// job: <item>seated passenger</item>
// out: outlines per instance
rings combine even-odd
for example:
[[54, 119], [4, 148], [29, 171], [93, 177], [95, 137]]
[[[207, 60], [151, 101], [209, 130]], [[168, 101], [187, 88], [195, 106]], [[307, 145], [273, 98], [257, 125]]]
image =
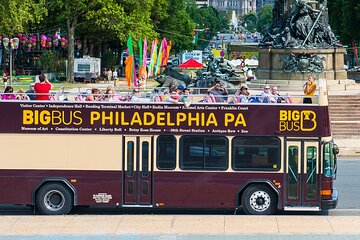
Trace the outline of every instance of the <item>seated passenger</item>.
[[130, 102], [139, 102], [141, 101], [140, 96], [140, 90], [136, 88], [134, 88], [130, 97]]
[[113, 102], [116, 101], [120, 101], [120, 97], [116, 94], [113, 86], [108, 86], [105, 93], [104, 100], [107, 101]]
[[31, 83], [29, 86], [29, 90], [28, 90], [25, 92], [28, 96], [30, 99], [31, 100], [36, 100], [35, 92], [34, 87], [35, 83]]
[[153, 96], [151, 100], [153, 102], [162, 102], [163, 100], [164, 93], [163, 92], [158, 90], [159, 89], [154, 88], [153, 91]]
[[186, 88], [183, 90], [183, 94], [181, 98], [181, 102], [183, 102], [185, 107], [189, 107], [192, 101], [189, 96], [190, 94], [190, 89]]
[[4, 92], [1, 96], [2, 99], [5, 100], [15, 100], [16, 96], [13, 92], [13, 88], [11, 86], [7, 86], [4, 91]]
[[141, 97], [140, 90], [138, 88], [134, 88], [132, 94], [130, 96], [130, 102], [149, 102], [150, 100], [151, 99]]
[[179, 102], [180, 99], [176, 91], [171, 92], [168, 96], [167, 94], [165, 97], [164, 102], [168, 102], [173, 103], [175, 104]]
[[209, 94], [211, 94], [213, 95], [216, 102], [223, 102], [221, 103], [227, 102], [227, 99], [228, 91], [224, 85], [222, 84], [220, 80], [216, 80], [215, 83], [215, 85], [211, 87], [207, 90]]
[[270, 103], [280, 103], [282, 102], [282, 98], [280, 96], [278, 92], [278, 88], [275, 86], [274, 85], [271, 89], [271, 92], [269, 97]]
[[[174, 99], [179, 101], [181, 98], [182, 93], [183, 95], [183, 90], [186, 88], [182, 85], [179, 85], [176, 90], [175, 92], [177, 93], [173, 96], [173, 100]], [[172, 92], [174, 92], [173, 90]]]
[[20, 88], [17, 93], [15, 99], [18, 100], [30, 100], [29, 96], [28, 96], [22, 88]]
[[261, 99], [260, 97], [259, 102], [266, 103], [270, 103], [271, 101], [270, 99], [271, 95], [270, 91], [271, 89], [269, 85], [265, 85], [264, 87], [264, 91], [261, 95]]
[[87, 95], [87, 98], [86, 96], [85, 101], [100, 101], [101, 99], [101, 94], [100, 90], [96, 88], [92, 88], [91, 90], [91, 94]]
[[245, 103], [252, 102], [252, 100], [249, 96], [250, 94], [248, 90], [248, 87], [244, 85], [245, 86], [241, 86], [241, 87], [235, 94], [234, 99], [234, 103]]

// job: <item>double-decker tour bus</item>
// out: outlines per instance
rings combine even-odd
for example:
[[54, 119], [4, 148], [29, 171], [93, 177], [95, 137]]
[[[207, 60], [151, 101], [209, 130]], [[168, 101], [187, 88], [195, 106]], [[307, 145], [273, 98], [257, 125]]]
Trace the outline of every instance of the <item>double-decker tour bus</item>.
[[35, 206], [41, 214], [68, 214], [75, 206], [147, 207], [157, 209], [185, 208], [190, 209], [243, 209], [248, 214], [272, 214], [278, 210], [317, 211], [336, 208], [338, 195], [333, 183], [336, 173], [336, 147], [331, 136], [326, 86], [321, 84], [318, 99], [315, 104], [259, 104], [193, 103], [187, 108], [183, 104], [115, 102], [33, 101], [0, 101], [0, 145], [2, 149], [0, 168], [0, 204], [18, 204]]

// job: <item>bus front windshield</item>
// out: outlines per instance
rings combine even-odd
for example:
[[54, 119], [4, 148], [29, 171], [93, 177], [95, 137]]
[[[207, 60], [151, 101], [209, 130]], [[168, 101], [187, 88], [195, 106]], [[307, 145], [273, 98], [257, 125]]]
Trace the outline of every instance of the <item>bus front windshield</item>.
[[327, 177], [335, 177], [336, 171], [336, 156], [335, 152], [337, 148], [338, 147], [331, 142], [328, 142], [324, 144], [324, 176]]

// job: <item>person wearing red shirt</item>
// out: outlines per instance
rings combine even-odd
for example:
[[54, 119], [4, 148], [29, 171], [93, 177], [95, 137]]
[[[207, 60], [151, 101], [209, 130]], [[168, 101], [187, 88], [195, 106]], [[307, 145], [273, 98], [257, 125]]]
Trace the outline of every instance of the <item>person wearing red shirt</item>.
[[42, 73], [39, 77], [40, 82], [36, 83], [34, 87], [34, 88], [36, 95], [36, 100], [49, 100], [49, 91], [52, 89], [53, 85], [47, 80], [45, 75], [43, 74]]

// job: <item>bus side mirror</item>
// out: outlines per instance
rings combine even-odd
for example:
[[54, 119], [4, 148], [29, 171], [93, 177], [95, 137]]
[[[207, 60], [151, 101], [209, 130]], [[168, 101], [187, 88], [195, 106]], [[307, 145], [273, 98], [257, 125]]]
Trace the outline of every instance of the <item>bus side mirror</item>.
[[338, 146], [334, 144], [333, 151], [334, 156], [335, 155], [339, 154], [339, 150]]

